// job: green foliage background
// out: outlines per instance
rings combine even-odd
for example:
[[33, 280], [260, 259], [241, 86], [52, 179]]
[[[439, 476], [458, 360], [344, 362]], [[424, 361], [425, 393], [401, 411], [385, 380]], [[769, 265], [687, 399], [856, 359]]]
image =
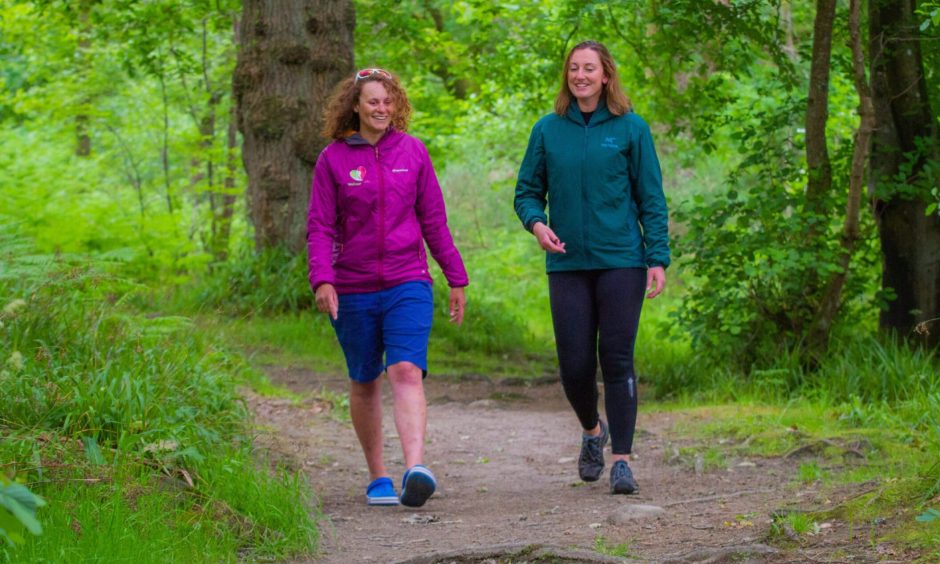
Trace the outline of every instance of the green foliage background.
[[[226, 328], [246, 341], [282, 339], [284, 348], [317, 350], [319, 369], [342, 370], [327, 324], [312, 312], [304, 258], [273, 249], [256, 254], [243, 198], [246, 183], [238, 152], [227, 147], [238, 0], [0, 1], [0, 307], [13, 308], [0, 319], [0, 473], [39, 485], [46, 458], [68, 459], [79, 476], [93, 466], [119, 488], [64, 491], [48, 485], [47, 535], [68, 540], [72, 519], [63, 504], [108, 506], [117, 520], [135, 515], [118, 490], [154, 492], [156, 476], [197, 476], [187, 496], [156, 496], [144, 506], [200, 525], [200, 533], [174, 556], [185, 561], [194, 546], [211, 546], [221, 554], [287, 555], [311, 549], [317, 535], [307, 515], [288, 500], [304, 498], [304, 484], [295, 475], [258, 468], [236, 385], [257, 378], [232, 346], [201, 335], [200, 327]], [[451, 228], [471, 274], [467, 323], [460, 330], [446, 324], [444, 284], [436, 284], [437, 312], [432, 358], [442, 373], [555, 374], [542, 254], [516, 221], [511, 204], [517, 167], [532, 124], [549, 110], [561, 83], [560, 60], [573, 43], [593, 38], [609, 45], [636, 111], [652, 124], [664, 171], [675, 254], [667, 296], [647, 303], [638, 348], [638, 369], [657, 397], [689, 402], [762, 400], [783, 403], [811, 399], [851, 425], [885, 426], [918, 445], [921, 463], [940, 452], [940, 372], [935, 357], [876, 335], [878, 308], [893, 296], [880, 291], [879, 249], [870, 212], [862, 212], [862, 245], [854, 256], [828, 360], [808, 368], [799, 353], [819, 295], [815, 282], [835, 269], [857, 102], [849, 71], [844, 5], [838, 8], [827, 133], [836, 187], [819, 214], [807, 210], [804, 115], [814, 12], [811, 3], [780, 0], [629, 2], [538, 0], [532, 2], [357, 0], [356, 54], [358, 66], [383, 66], [401, 76], [416, 110], [411, 131], [428, 144], [445, 191]], [[940, 6], [930, 1], [919, 4], [922, 44], [931, 101], [939, 105]], [[213, 219], [221, 194], [238, 195], [226, 261], [217, 260]], [[101, 548], [86, 540], [72, 552], [54, 555], [35, 542], [24, 549], [34, 559], [89, 556]], [[76, 156], [78, 123], [84, 123], [93, 148], [89, 156]], [[168, 541], [171, 531], [137, 529], [139, 536]], [[937, 493], [939, 482], [919, 488], [921, 506]], [[935, 173], [920, 188], [940, 199]], [[142, 547], [114, 557], [139, 558], [148, 545]]]

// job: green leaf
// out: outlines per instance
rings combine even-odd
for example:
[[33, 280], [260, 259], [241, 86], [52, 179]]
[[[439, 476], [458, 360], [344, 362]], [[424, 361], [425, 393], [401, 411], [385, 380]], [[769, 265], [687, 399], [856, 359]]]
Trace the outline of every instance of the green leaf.
[[[25, 540], [22, 535], [15, 531], [6, 529], [2, 526], [0, 526], [0, 539], [4, 540], [8, 545], [12, 546], [24, 544]], [[5, 512], [0, 512], [0, 525], [3, 525], [4, 521], [7, 520], [12, 521], [19, 530], [23, 527], [17, 522], [10, 515]]]
[[14, 483], [9, 485], [0, 486], [0, 505], [4, 508], [34, 535], [39, 535], [42, 531], [41, 524], [35, 519], [35, 513], [37, 508], [42, 506], [46, 503], [23, 485]]
[[83, 437], [82, 440], [84, 444], [86, 457], [91, 464], [96, 465], [101, 465], [105, 464], [105, 460], [100, 448], [95, 437]]
[[0, 537], [9, 545], [22, 544], [18, 539], [22, 539], [22, 536], [15, 532], [23, 528], [21, 523], [10, 513], [0, 509]]
[[940, 519], [940, 510], [929, 508], [922, 514], [916, 517], [916, 521], [921, 522], [930, 522], [935, 520]]

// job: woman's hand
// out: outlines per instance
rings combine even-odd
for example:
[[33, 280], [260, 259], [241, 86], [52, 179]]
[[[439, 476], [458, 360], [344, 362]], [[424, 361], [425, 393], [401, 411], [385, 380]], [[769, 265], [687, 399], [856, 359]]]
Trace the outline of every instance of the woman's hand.
[[565, 253], [565, 243], [561, 242], [552, 230], [542, 222], [536, 222], [533, 226], [532, 231], [541, 247], [548, 252], [555, 253]]
[[449, 305], [450, 323], [456, 323], [459, 327], [463, 322], [466, 301], [465, 292], [463, 287], [451, 288], [450, 293]]
[[328, 313], [333, 320], [336, 320], [338, 316], [338, 297], [334, 286], [325, 282], [316, 289], [315, 296], [317, 309], [322, 312]]
[[664, 267], [660, 266], [648, 267], [647, 278], [647, 284], [646, 288], [647, 292], [647, 298], [651, 299], [654, 298], [662, 292], [665, 286], [666, 280]]

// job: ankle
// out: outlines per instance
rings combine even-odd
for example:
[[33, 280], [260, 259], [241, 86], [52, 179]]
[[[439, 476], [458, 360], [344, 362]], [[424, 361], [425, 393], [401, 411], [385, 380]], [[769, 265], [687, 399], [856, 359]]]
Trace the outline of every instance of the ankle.
[[596, 437], [601, 435], [602, 427], [599, 421], [594, 428], [590, 430], [581, 430], [584, 436]]

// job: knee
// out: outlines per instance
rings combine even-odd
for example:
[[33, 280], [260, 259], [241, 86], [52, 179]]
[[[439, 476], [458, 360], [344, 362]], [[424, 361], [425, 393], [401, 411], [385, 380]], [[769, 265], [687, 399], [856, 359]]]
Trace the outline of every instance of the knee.
[[387, 367], [387, 372], [390, 382], [394, 385], [421, 385], [423, 377], [422, 369], [411, 362], [403, 361]]
[[559, 359], [559, 366], [563, 381], [578, 385], [589, 385], [594, 383], [597, 373], [598, 364], [596, 359], [586, 355], [584, 357], [576, 359]]
[[351, 382], [350, 396], [357, 398], [361, 398], [366, 399], [371, 398], [380, 393], [380, 380], [378, 379], [366, 383], [356, 382]]

